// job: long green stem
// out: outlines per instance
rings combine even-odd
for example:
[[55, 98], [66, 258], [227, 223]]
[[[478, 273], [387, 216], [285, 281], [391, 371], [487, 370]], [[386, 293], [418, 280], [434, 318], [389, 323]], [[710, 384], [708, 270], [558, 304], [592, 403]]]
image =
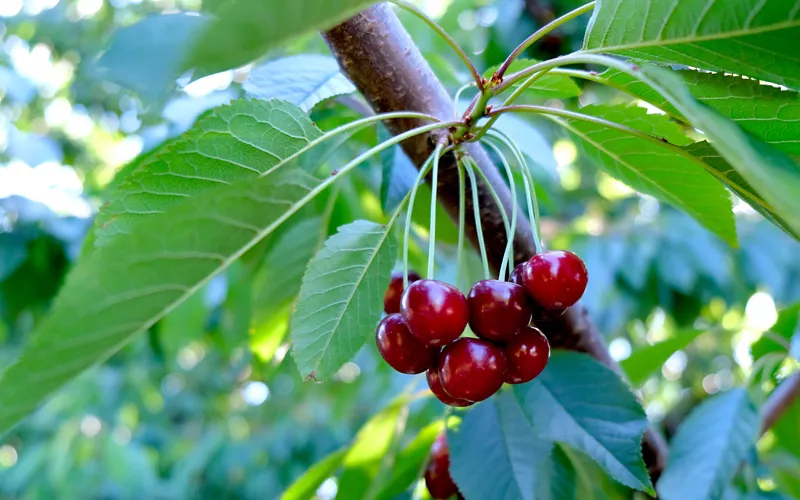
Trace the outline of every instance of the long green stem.
[[454, 96], [453, 116], [454, 120], [458, 118], [458, 105], [462, 94], [467, 90], [475, 86], [475, 83], [470, 83], [463, 86], [458, 89]]
[[483, 91], [484, 87], [481, 75], [466, 53], [450, 35], [437, 23], [431, 19], [422, 11], [412, 4], [404, 0], [388, 0], [392, 3], [410, 12], [425, 22], [430, 27], [439, 34], [446, 43], [455, 51], [458, 56], [464, 63], [471, 73], [479, 89]]
[[478, 244], [481, 256], [484, 272], [484, 279], [490, 279], [491, 277], [485, 244], [480, 215], [480, 208], [478, 194], [478, 188], [473, 169], [470, 163], [471, 159], [467, 158], [464, 164], [468, 175], [470, 179], [473, 203], [473, 211], [476, 229]]
[[457, 252], [456, 263], [456, 270], [457, 276], [460, 275], [461, 269], [463, 248], [464, 244], [465, 212], [466, 212], [465, 203], [466, 199], [465, 194], [465, 182], [464, 167], [461, 160], [457, 161], [459, 189], [459, 202]]
[[421, 167], [408, 196], [409, 196], [409, 203], [406, 212], [406, 218], [404, 230], [403, 245], [403, 289], [408, 288], [408, 251], [410, 236], [410, 231], [415, 198], [419, 187], [430, 170], [436, 156], [439, 152], [437, 148], [426, 160], [422, 167]]
[[434, 279], [435, 265], [436, 222], [438, 181], [438, 173], [439, 163], [444, 145], [441, 143], [437, 145], [433, 155], [433, 170], [431, 184], [431, 199], [430, 212], [429, 235], [428, 263], [427, 278]]
[[512, 62], [534, 43], [555, 29], [569, 21], [583, 14], [593, 10], [596, 2], [593, 1], [568, 13], [552, 21], [538, 30], [519, 45], [508, 57], [496, 74], [498, 79], [502, 78]]
[[[513, 265], [513, 247], [514, 235], [516, 234], [518, 206], [516, 185], [510, 165], [507, 159], [500, 149], [492, 143], [486, 142], [485, 144], [489, 146], [497, 155], [500, 159], [506, 173], [507, 178], [509, 179], [510, 189], [512, 196], [512, 213], [510, 230], [507, 230], [507, 245], [503, 260], [499, 274], [499, 279], [504, 279], [505, 275], [506, 267], [511, 261], [511, 265], [508, 269], [510, 272]], [[499, 200], [496, 201], [499, 206]], [[505, 215], [503, 210], [502, 215]]]

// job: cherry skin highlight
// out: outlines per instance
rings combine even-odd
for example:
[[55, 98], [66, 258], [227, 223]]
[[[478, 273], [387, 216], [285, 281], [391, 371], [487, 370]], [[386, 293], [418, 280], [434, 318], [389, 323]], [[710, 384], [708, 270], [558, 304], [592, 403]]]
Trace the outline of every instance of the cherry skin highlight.
[[[403, 271], [394, 271], [391, 276], [390, 283], [384, 295], [384, 311], [388, 314], [398, 313], [400, 310], [400, 302], [403, 291]], [[415, 271], [409, 271], [408, 276], [408, 282], [410, 284], [421, 279], [421, 277]]]
[[504, 376], [507, 366], [506, 355], [502, 348], [486, 340], [470, 338], [462, 338], [445, 347], [441, 353], [437, 364], [442, 385], [446, 393], [453, 397], [473, 402], [481, 401], [490, 397], [502, 387]]
[[513, 283], [494, 280], [482, 280], [475, 284], [470, 291], [468, 297], [471, 330], [479, 336], [495, 342], [509, 342], [516, 333], [527, 326], [531, 319], [531, 311], [528, 304], [528, 297], [524, 288]]
[[508, 365], [504, 378], [505, 383], [518, 384], [529, 382], [538, 376], [545, 369], [550, 355], [550, 346], [548, 340], [538, 328], [529, 327], [522, 331], [510, 342], [506, 345], [505, 349]]
[[517, 265], [512, 272], [509, 279], [510, 282], [524, 287], [523, 277], [524, 271], [525, 266], [527, 265], [527, 260]]
[[431, 391], [440, 402], [452, 407], [467, 407], [472, 405], [472, 402], [455, 398], [446, 393], [442, 386], [437, 367], [434, 366], [426, 372], [426, 380]]
[[426, 467], [425, 476], [426, 486], [430, 495], [433, 499], [442, 500], [447, 499], [458, 493], [458, 490], [450, 475], [449, 468], [450, 463], [449, 454], [449, 450], [444, 431], [436, 439], [431, 448], [429, 461]]
[[409, 374], [418, 374], [435, 365], [438, 349], [425, 345], [410, 333], [401, 315], [397, 314], [390, 314], [381, 320], [376, 331], [376, 343], [379, 351], [384, 360], [393, 368], [399, 372]]
[[463, 332], [467, 324], [469, 316], [469, 309], [467, 300], [458, 289], [446, 283], [434, 280], [423, 279], [410, 284], [402, 295], [400, 311], [411, 333], [427, 345], [441, 347], [457, 339]]
[[588, 273], [584, 263], [575, 253], [557, 250], [543, 252], [532, 257], [523, 269], [522, 275], [524, 287], [533, 300], [540, 306], [548, 310], [568, 308], [579, 300], [585, 291], [588, 281]]

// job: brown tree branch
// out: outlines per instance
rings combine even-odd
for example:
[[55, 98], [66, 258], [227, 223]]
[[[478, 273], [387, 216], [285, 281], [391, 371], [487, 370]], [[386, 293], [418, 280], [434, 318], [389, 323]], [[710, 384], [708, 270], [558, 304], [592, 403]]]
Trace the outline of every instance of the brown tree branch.
[[[324, 39], [337, 59], [344, 73], [357, 87], [378, 113], [401, 110], [425, 112], [445, 120], [453, 119], [455, 105], [392, 10], [384, 3], [366, 10], [323, 34]], [[550, 340], [552, 346], [588, 353], [609, 367], [619, 372], [619, 366], [610, 356], [603, 340], [582, 305], [577, 304], [556, 320], [539, 325]], [[489, 262], [496, 271], [500, 266], [507, 242], [505, 228], [498, 208], [485, 184], [479, 181], [478, 192], [482, 228], [488, 237], [486, 243]], [[440, 163], [438, 185], [439, 199], [449, 214], [457, 220], [459, 196], [458, 173], [454, 157], [448, 154]], [[468, 144], [467, 149], [494, 188], [508, 213], [512, 209], [511, 193], [483, 148], [477, 144]], [[656, 479], [665, 465], [666, 447], [660, 435], [648, 429], [643, 445], [643, 454], [652, 478]], [[536, 254], [531, 227], [526, 218], [520, 214], [514, 241], [514, 260], [517, 264]], [[436, 141], [444, 131], [407, 140], [401, 145], [416, 166], [421, 166], [433, 151]], [[388, 122], [387, 126], [395, 136], [422, 124], [417, 121], [405, 119]], [[477, 232], [471, 218], [467, 217], [466, 234], [475, 245]], [[468, 214], [472, 209], [471, 190], [467, 187], [466, 201]]]
[[761, 408], [761, 417], [762, 421], [761, 430], [761, 435], [768, 430], [781, 418], [786, 411], [800, 396], [800, 372], [797, 372], [782, 381], [775, 390], [770, 395]]

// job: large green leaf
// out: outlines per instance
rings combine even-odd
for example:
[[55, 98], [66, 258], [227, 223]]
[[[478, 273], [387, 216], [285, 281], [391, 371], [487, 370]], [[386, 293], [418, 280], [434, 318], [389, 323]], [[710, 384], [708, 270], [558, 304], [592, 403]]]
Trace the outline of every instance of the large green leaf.
[[353, 356], [374, 332], [382, 310], [382, 298], [396, 259], [396, 245], [390, 227], [367, 221], [357, 221], [340, 228], [338, 233], [329, 238], [324, 247], [310, 262], [302, 283], [298, 305], [290, 325], [294, 356], [299, 370], [304, 377], [312, 376], [319, 380], [325, 379]]
[[785, 220], [778, 215], [770, 204], [746, 181], [742, 177], [711, 144], [706, 141], [702, 141], [685, 147], [684, 149], [704, 162], [707, 169], [711, 172], [740, 198], [767, 219], [794, 238], [800, 240], [800, 233], [792, 229]]
[[703, 69], [739, 74], [800, 89], [800, 67], [796, 52], [796, 42], [800, 37], [800, 9], [794, 1], [742, 0], [600, 0], [587, 32], [584, 49], [589, 52], [614, 53], [658, 62], [680, 64]]
[[122, 235], [96, 250], [73, 269], [57, 298], [49, 316], [37, 329], [17, 362], [6, 370], [0, 378], [0, 432], [5, 431], [61, 386], [88, 368], [106, 359], [127, 343], [133, 335], [150, 327], [210, 279], [272, 231], [316, 194], [317, 180], [299, 171], [291, 170], [209, 191], [172, 206], [167, 212], [150, 216], [137, 225], [134, 234]]
[[[581, 88], [568, 76], [552, 74], [547, 74], [537, 80], [525, 90], [524, 94], [541, 99], [557, 99], [575, 97], [581, 95]], [[510, 65], [506, 74], [509, 75], [524, 70], [540, 61], [528, 59], [517, 59]], [[499, 69], [499, 65], [490, 68], [483, 74], [488, 80]], [[515, 84], [514, 88], [520, 86], [522, 82]]]
[[[688, 89], [695, 98], [736, 123], [742, 128], [761, 140], [774, 146], [791, 155], [800, 155], [800, 93], [788, 90], [784, 90], [749, 79], [716, 73], [685, 70], [678, 72], [685, 82]], [[612, 85], [660, 108], [679, 119], [686, 120], [664, 97], [647, 85], [627, 74], [614, 69], [610, 69], [598, 76], [605, 79]]]
[[620, 362], [621, 367], [632, 384], [637, 387], [643, 384], [650, 376], [659, 371], [664, 363], [677, 351], [686, 347], [704, 331], [701, 330], [688, 330], [676, 333], [673, 337], [658, 343], [638, 349], [631, 354], [628, 358]]
[[[774, 374], [782, 361], [789, 353], [793, 337], [800, 332], [800, 302], [779, 311], [775, 324], [756, 341], [751, 345], [751, 353], [756, 367], [760, 370], [766, 370], [769, 374]], [[753, 380], [760, 380], [757, 376]], [[771, 357], [771, 360], [764, 358]]]
[[579, 484], [581, 480], [576, 465], [572, 461], [562, 445], [556, 444], [547, 460], [542, 465], [539, 475], [540, 479], [537, 490], [537, 500], [579, 500]]
[[202, 32], [190, 55], [187, 67], [197, 67], [201, 75], [214, 73], [246, 64], [279, 47], [282, 43], [307, 33], [328, 29], [375, 2], [375, 0], [271, 0], [266, 2], [262, 0], [232, 0]]
[[500, 498], [509, 500], [520, 499], [532, 500], [536, 498], [539, 468], [547, 458], [553, 446], [553, 442], [537, 437], [519, 402], [510, 391], [503, 391], [466, 414], [457, 431], [448, 430], [448, 442], [450, 450], [450, 472], [460, 491], [468, 498]]
[[178, 140], [166, 144], [160, 153], [152, 156], [118, 186], [108, 204], [101, 212], [98, 221], [96, 245], [103, 246], [119, 234], [130, 233], [135, 224], [150, 215], [162, 212], [172, 205], [211, 188], [215, 188], [239, 181], [256, 178], [285, 161], [322, 134], [298, 107], [285, 102], [272, 101], [240, 100], [214, 110], [199, 120], [194, 127]]
[[243, 84], [243, 88], [250, 96], [262, 99], [280, 99], [291, 103], [308, 112], [318, 103], [335, 96], [352, 93], [356, 90], [352, 83], [340, 72], [338, 62], [331, 57], [315, 54], [304, 54], [270, 61], [256, 67], [251, 71], [248, 79]]
[[444, 429], [444, 421], [440, 420], [432, 423], [423, 428], [415, 437], [395, 458], [391, 468], [391, 474], [376, 497], [376, 500], [391, 500], [409, 489], [418, 478], [419, 474], [429, 457], [431, 448], [436, 438]]
[[514, 391], [534, 429], [541, 439], [560, 441], [582, 451], [591, 457], [616, 480], [630, 487], [649, 492], [653, 490], [641, 453], [641, 440], [647, 424], [647, 418], [643, 409], [629, 388], [616, 373], [584, 354], [564, 351], [555, 351], [543, 373], [531, 383], [515, 386]]
[[316, 491], [324, 481], [333, 475], [342, 465], [349, 451], [346, 447], [331, 453], [322, 460], [311, 467], [286, 490], [281, 497], [281, 500], [306, 500], [314, 497]]
[[658, 494], [665, 500], [677, 499], [684, 500], [713, 500], [722, 498], [726, 488], [749, 451], [755, 444], [760, 425], [758, 413], [745, 389], [736, 389], [704, 402], [694, 410], [679, 428], [671, 443], [670, 459], [658, 483]]
[[[704, 168], [702, 163], [695, 157], [669, 144], [662, 143], [657, 140], [649, 141], [600, 124], [574, 119], [557, 118], [560, 123], [567, 128], [586, 155], [611, 175], [622, 182], [639, 191], [657, 198], [687, 212], [707, 228], [735, 247], [737, 243], [730, 194]], [[647, 114], [644, 109], [632, 106], [586, 106], [580, 110], [586, 114], [631, 127], [657, 137], [665, 137], [672, 142], [684, 140], [679, 130], [662, 115]]]

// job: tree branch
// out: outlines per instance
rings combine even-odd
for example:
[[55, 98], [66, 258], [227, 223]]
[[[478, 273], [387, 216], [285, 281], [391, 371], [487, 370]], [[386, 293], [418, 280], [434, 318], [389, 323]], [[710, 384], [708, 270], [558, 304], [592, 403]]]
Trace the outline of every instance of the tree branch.
[[800, 396], [800, 372], [796, 372], [784, 380], [769, 396], [761, 409], [762, 426], [761, 427], [761, 434], [763, 434], [771, 428], [783, 415], [786, 411]]
[[[451, 121], [454, 111], [453, 102], [392, 10], [384, 3], [366, 10], [323, 34], [324, 39], [337, 59], [344, 73], [356, 86], [376, 111], [380, 113], [399, 110], [424, 112]], [[560, 317], [550, 322], [537, 324], [548, 337], [553, 347], [585, 352], [619, 373], [620, 367], [610, 356], [603, 340], [582, 305], [576, 304]], [[496, 271], [500, 267], [507, 242], [505, 228], [498, 208], [485, 184], [479, 181], [478, 190], [481, 222], [485, 234], [490, 236], [486, 242], [489, 262]], [[440, 201], [451, 216], [457, 221], [459, 196], [458, 172], [454, 156], [445, 155], [440, 164], [438, 188]], [[511, 193], [484, 149], [479, 144], [468, 144], [467, 149], [497, 193], [507, 213], [512, 210]], [[643, 445], [643, 454], [652, 478], [656, 479], [665, 465], [666, 445], [660, 435], [648, 429]], [[417, 166], [421, 166], [433, 151], [438, 137], [446, 130], [406, 140], [402, 145], [405, 152]], [[523, 262], [536, 253], [530, 224], [520, 212], [514, 242], [514, 263]], [[404, 119], [387, 122], [387, 127], [396, 135], [421, 125], [417, 121]], [[473, 245], [478, 241], [474, 222], [468, 220], [465, 230]], [[467, 186], [467, 214], [472, 210], [471, 189]]]

